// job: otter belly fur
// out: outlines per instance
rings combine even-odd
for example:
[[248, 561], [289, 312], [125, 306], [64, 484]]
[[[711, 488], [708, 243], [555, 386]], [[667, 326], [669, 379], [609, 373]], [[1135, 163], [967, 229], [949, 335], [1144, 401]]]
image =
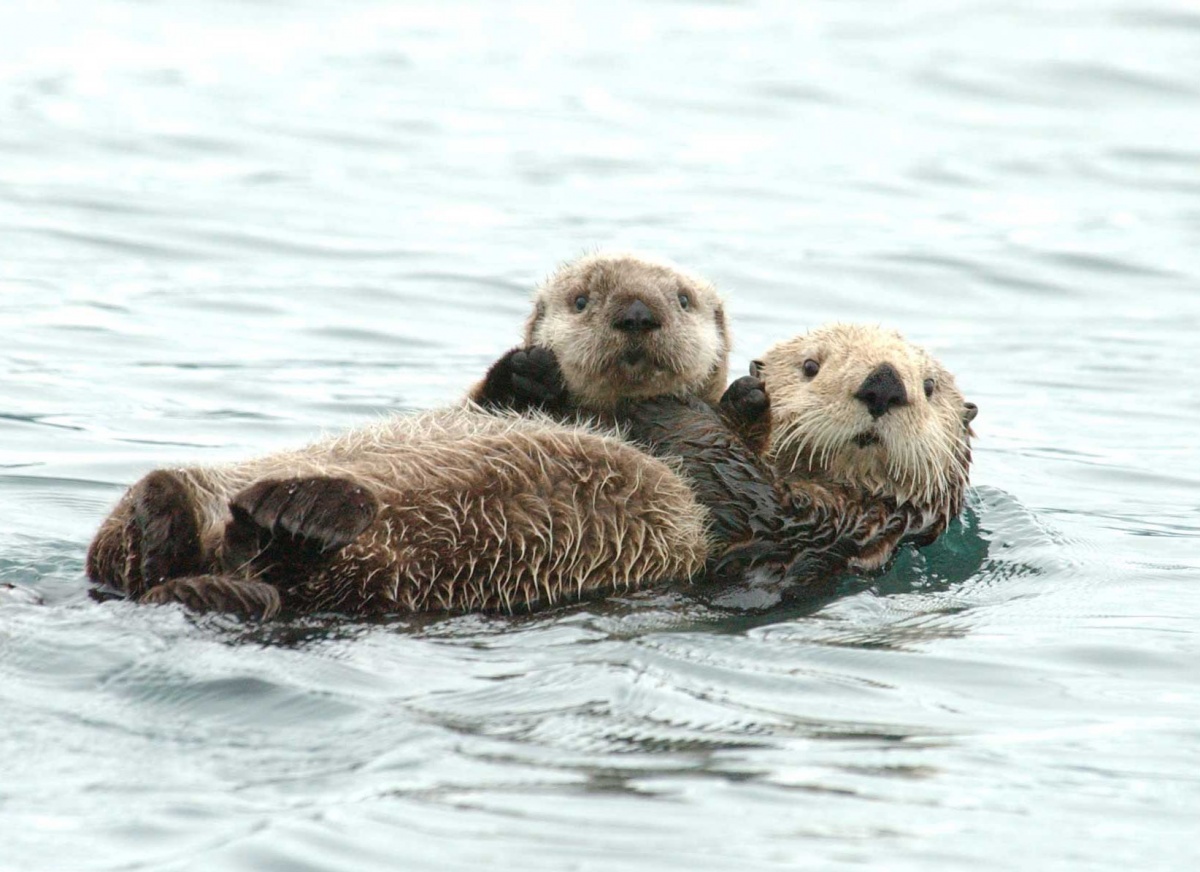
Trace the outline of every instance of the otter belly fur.
[[[553, 422], [541, 416], [498, 416], [467, 408], [398, 417], [293, 451], [236, 464], [155, 472], [130, 490], [103, 524], [88, 552], [88, 572], [93, 580], [149, 602], [186, 601], [198, 586], [237, 594], [221, 602], [255, 599], [259, 578], [271, 577], [273, 567], [232, 553], [230, 502], [257, 483], [311, 477], [353, 483], [373, 496], [378, 506], [366, 526], [342, 547], [310, 553], [299, 570], [270, 579], [282, 603], [254, 601], [249, 607], [231, 609], [269, 615], [278, 608], [362, 615], [426, 611], [523, 610], [695, 575], [707, 559], [706, 512], [673, 468], [603, 431]], [[156, 503], [172, 480], [183, 487], [181, 496], [194, 514], [194, 534], [182, 514], [180, 555], [163, 555], [163, 545], [142, 548], [146, 536], [163, 538], [154, 526], [172, 513]]]

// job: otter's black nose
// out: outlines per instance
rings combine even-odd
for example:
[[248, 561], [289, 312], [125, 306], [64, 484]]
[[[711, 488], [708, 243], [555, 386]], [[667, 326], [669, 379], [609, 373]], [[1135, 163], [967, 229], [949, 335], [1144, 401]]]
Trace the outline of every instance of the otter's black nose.
[[878, 419], [894, 407], [906, 405], [908, 400], [905, 388], [896, 370], [889, 364], [884, 363], [877, 367], [864, 381], [854, 397], [865, 404], [872, 417]]
[[661, 323], [647, 305], [640, 300], [635, 300], [615, 317], [612, 325], [615, 329], [626, 332], [640, 332], [654, 330], [662, 327]]

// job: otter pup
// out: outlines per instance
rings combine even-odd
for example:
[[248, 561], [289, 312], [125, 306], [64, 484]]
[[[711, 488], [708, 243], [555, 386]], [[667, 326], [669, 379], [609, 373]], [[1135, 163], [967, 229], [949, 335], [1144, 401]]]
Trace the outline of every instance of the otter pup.
[[641, 424], [652, 426], [655, 413], [672, 414], [665, 398], [715, 407], [743, 436], [750, 449], [719, 421], [699, 425], [686, 448], [680, 443], [663, 455], [683, 460], [687, 472], [697, 465], [697, 474], [684, 474], [711, 515], [710, 542], [714, 567], [742, 565], [764, 551], [759, 528], [779, 512], [769, 474], [754, 454], [765, 445], [769, 419], [765, 394], [755, 386], [739, 384], [725, 393], [729, 336], [723, 303], [712, 284], [665, 261], [623, 253], [591, 255], [562, 268], [537, 290], [523, 345], [506, 353], [471, 392], [470, 398], [485, 408], [522, 412], [536, 409], [566, 422], [589, 421], [628, 429]]
[[449, 409], [387, 420], [302, 449], [229, 466], [155, 471], [131, 488], [101, 527], [87, 553], [88, 576], [132, 598], [151, 603], [180, 602], [194, 609], [232, 612], [251, 617], [271, 617], [282, 608], [364, 615], [440, 610], [517, 611], [696, 574], [707, 558], [706, 514], [682, 479], [666, 464], [610, 435], [551, 421], [543, 416], [499, 416], [468, 409]]

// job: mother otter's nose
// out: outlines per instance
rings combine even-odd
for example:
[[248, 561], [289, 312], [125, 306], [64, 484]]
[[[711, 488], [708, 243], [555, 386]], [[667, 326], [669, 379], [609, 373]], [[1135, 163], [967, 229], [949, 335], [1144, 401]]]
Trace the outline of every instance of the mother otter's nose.
[[648, 306], [642, 300], [635, 300], [618, 313], [612, 324], [615, 329], [626, 332], [640, 332], [654, 330], [663, 326]]
[[854, 397], [865, 404], [873, 419], [878, 419], [893, 407], [907, 405], [908, 399], [905, 388], [897, 372], [890, 364], [884, 363], [877, 367], [864, 381]]

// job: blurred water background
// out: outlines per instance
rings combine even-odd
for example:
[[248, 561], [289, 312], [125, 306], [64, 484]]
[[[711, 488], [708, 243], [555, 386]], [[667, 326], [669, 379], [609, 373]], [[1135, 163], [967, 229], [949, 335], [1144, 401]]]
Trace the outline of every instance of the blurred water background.
[[[0, 7], [0, 824], [0, 868], [7, 870], [729, 869], [1185, 869], [1200, 861], [1200, 692], [1197, 688], [1200, 536], [1200, 8], [1189, 2], [869, 2], [337, 3], [332, 0], [28, 2]], [[518, 619], [487, 618], [257, 627], [87, 598], [81, 567], [87, 540], [124, 487], [153, 466], [244, 457], [399, 410], [447, 404], [517, 339], [532, 286], [559, 262], [598, 246], [637, 248], [670, 257], [712, 278], [726, 294], [736, 330], [735, 373], [768, 344], [833, 318], [885, 322], [934, 349], [981, 409], [971, 510], [940, 544], [902, 557], [885, 577], [847, 580], [842, 597], [751, 614], [657, 593]]]

